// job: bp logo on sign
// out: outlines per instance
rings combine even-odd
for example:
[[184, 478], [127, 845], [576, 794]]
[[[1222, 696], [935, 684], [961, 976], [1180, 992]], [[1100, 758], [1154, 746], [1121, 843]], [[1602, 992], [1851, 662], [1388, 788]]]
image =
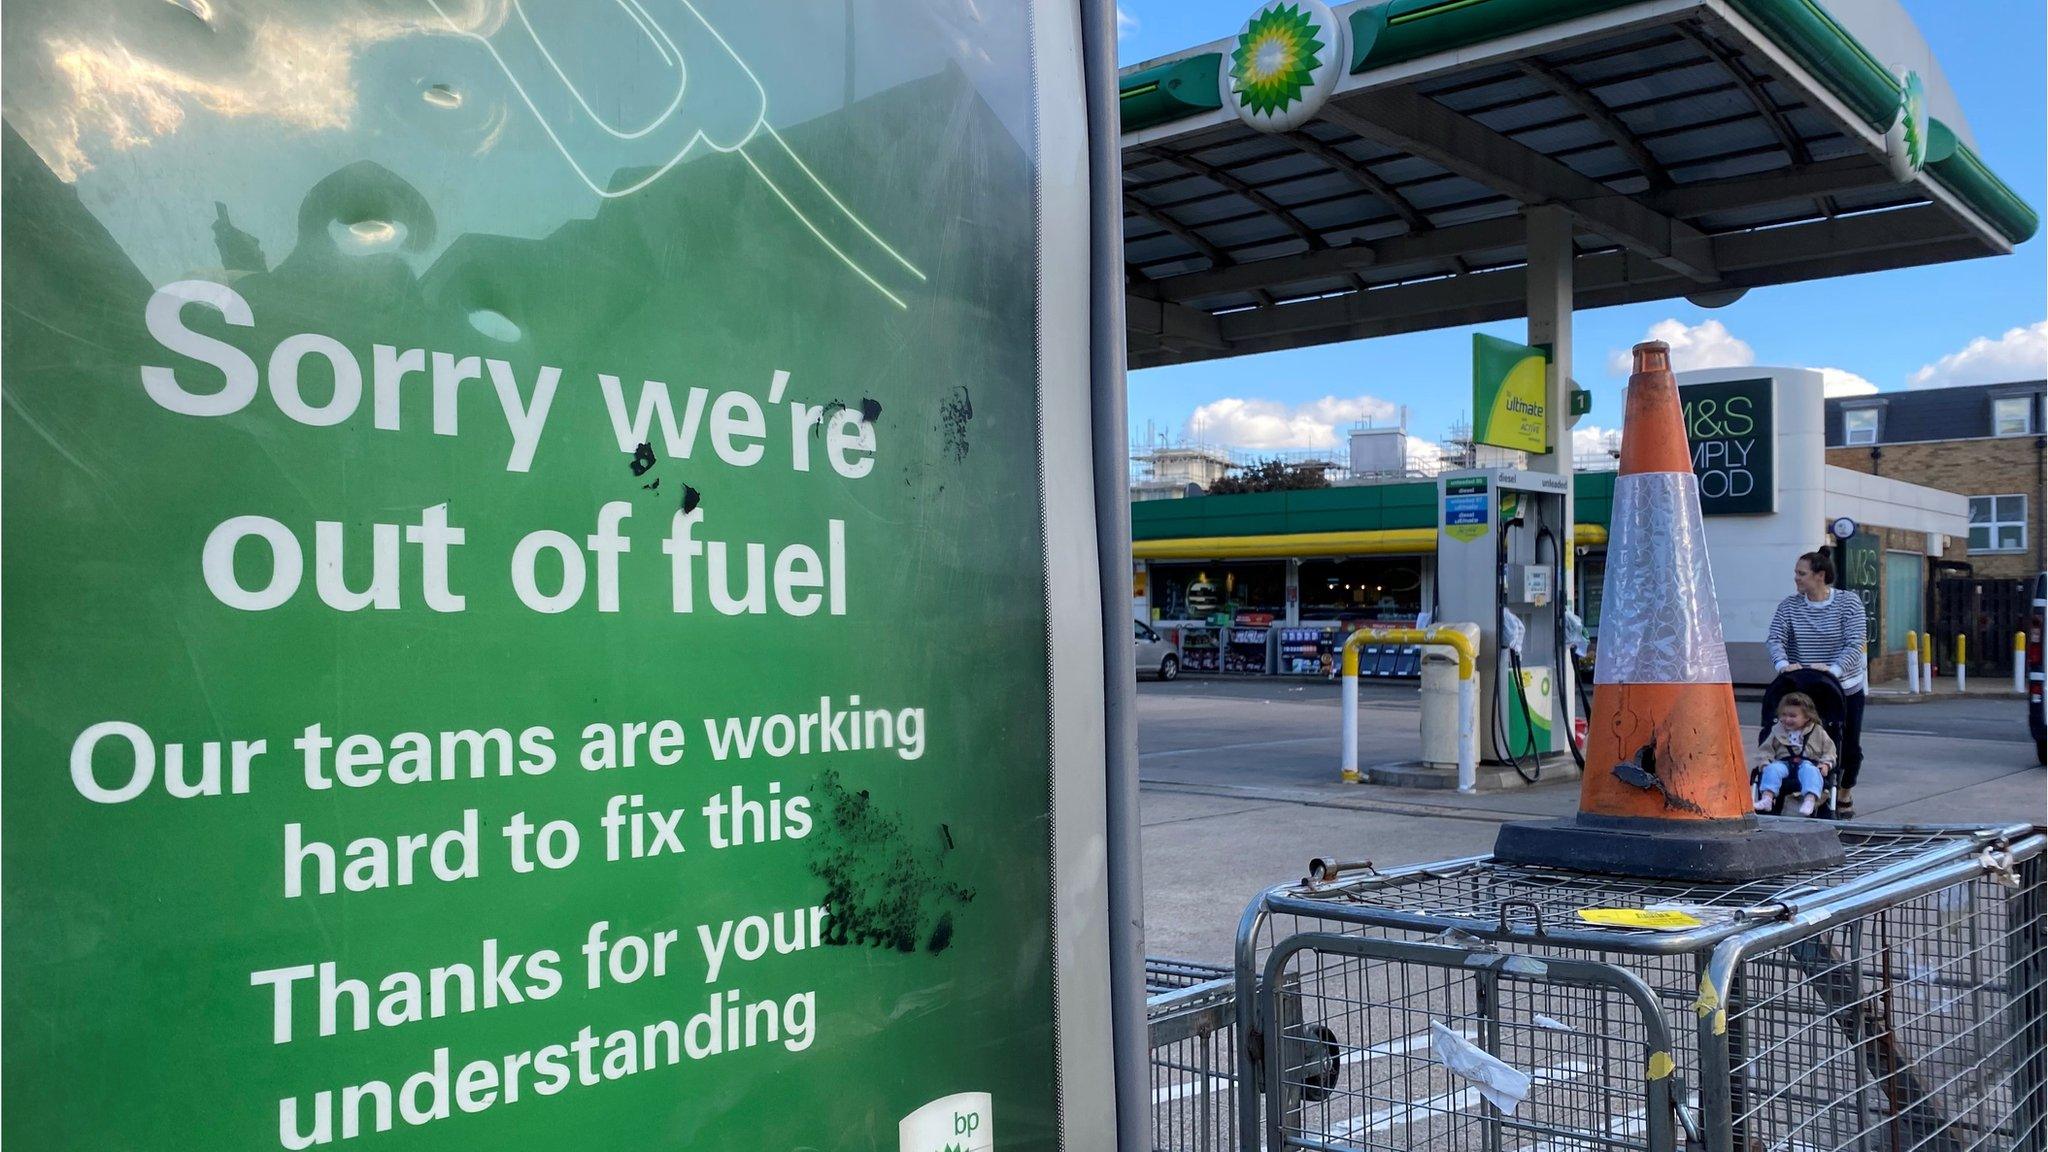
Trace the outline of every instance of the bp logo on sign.
[[1478, 443], [1541, 454], [1550, 451], [1546, 405], [1548, 401], [1546, 377], [1547, 353], [1541, 349], [1483, 335], [1474, 335], [1474, 441]]
[[[1522, 691], [1516, 698], [1508, 699], [1504, 690], [1501, 705], [1508, 720], [1508, 745], [1518, 756], [1550, 751], [1552, 729], [1555, 717], [1555, 691], [1551, 672], [1547, 669], [1526, 669], [1520, 672]], [[1504, 679], [1500, 682], [1505, 687], [1513, 683]]]
[[1893, 175], [1902, 182], [1910, 180], [1923, 168], [1928, 158], [1930, 137], [1929, 110], [1924, 82], [1916, 71], [1907, 70], [1899, 78], [1899, 102], [1895, 121], [1886, 138], [1887, 160]]
[[963, 1092], [932, 1101], [905, 1118], [899, 1123], [899, 1152], [987, 1152], [994, 1147], [991, 1094], [983, 1092]]
[[1231, 51], [1223, 61], [1222, 87], [1232, 108], [1247, 124], [1264, 132], [1290, 131], [1311, 119], [1331, 95], [1342, 71], [1344, 26], [1321, 0], [1273, 0], [1257, 10], [1242, 28]]

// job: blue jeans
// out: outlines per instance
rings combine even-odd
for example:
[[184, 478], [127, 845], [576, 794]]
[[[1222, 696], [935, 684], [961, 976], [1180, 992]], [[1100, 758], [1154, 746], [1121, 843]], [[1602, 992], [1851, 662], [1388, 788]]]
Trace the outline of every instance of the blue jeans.
[[[1786, 761], [1780, 760], [1766, 765], [1762, 770], [1759, 785], [1760, 792], [1779, 794], [1787, 778], [1794, 770]], [[1801, 760], [1797, 766], [1797, 775], [1801, 794], [1822, 795], [1825, 787], [1822, 774], [1818, 766], [1809, 761]]]

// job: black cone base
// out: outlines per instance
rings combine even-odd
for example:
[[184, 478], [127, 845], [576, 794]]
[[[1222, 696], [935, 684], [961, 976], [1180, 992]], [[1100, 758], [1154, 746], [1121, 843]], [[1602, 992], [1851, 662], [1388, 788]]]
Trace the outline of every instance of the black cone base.
[[1742, 882], [1843, 864], [1844, 852], [1833, 822], [1800, 818], [1761, 817], [1726, 821], [1671, 821], [1624, 819], [1582, 815], [1574, 819], [1512, 823], [1501, 827], [1492, 854], [1503, 862], [1636, 877], [1708, 882]]

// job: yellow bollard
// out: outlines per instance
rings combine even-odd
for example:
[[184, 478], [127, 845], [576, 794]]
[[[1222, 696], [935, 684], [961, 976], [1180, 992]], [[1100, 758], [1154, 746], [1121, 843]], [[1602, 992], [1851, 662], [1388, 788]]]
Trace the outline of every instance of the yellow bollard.
[[2026, 695], [2026, 655], [2027, 639], [2025, 631], [2019, 631], [2014, 634], [2013, 652], [2013, 690], [2015, 694]]
[[1359, 664], [1357, 647], [1347, 639], [1341, 650], [1341, 674], [1342, 744], [1340, 778], [1343, 783], [1363, 783], [1363, 777], [1357, 762], [1357, 734], [1356, 705]]
[[1960, 634], [1956, 637], [1955, 650], [1955, 675], [1958, 694], [1966, 692], [1966, 638]]
[[1908, 693], [1916, 695], [1921, 692], [1921, 668], [1918, 632], [1909, 630], [1906, 637], [1906, 664]]
[[1928, 689], [1931, 693], [1935, 665], [1933, 659], [1933, 636], [1931, 630], [1921, 635], [1921, 662], [1927, 683]]

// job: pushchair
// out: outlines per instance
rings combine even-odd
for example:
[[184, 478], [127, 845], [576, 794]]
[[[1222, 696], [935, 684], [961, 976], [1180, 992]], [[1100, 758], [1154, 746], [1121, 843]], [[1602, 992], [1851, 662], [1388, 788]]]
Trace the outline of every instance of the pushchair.
[[[1762, 701], [1759, 730], [1752, 749], [1767, 737], [1774, 723], [1779, 703], [1787, 695], [1801, 692], [1813, 700], [1821, 726], [1842, 754], [1847, 755], [1844, 743], [1848, 700], [1838, 679], [1825, 669], [1804, 668], [1780, 673], [1767, 688]], [[1836, 799], [1842, 766], [1838, 763], [1825, 779], [1825, 791], [1813, 818], [1836, 819]], [[1788, 799], [1793, 793], [1788, 787], [1778, 793], [1771, 815], [1782, 815]], [[1760, 782], [1761, 768], [1751, 767], [1750, 786], [1753, 794]]]

